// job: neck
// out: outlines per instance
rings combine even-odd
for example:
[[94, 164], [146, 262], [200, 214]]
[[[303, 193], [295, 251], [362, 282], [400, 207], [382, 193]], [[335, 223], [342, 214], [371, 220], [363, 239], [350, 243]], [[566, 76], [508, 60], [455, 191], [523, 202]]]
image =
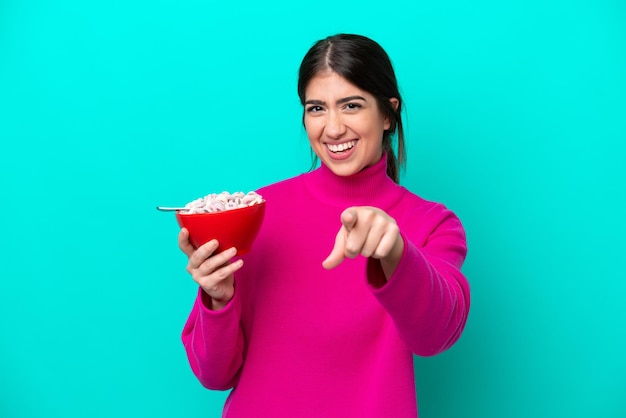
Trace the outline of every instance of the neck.
[[338, 176], [323, 164], [317, 169], [306, 176], [305, 183], [310, 192], [320, 199], [342, 206], [371, 205], [377, 205], [377, 202], [387, 201], [389, 193], [401, 189], [387, 174], [387, 155], [383, 153], [382, 158], [375, 164], [366, 168], [359, 172], [349, 176]]

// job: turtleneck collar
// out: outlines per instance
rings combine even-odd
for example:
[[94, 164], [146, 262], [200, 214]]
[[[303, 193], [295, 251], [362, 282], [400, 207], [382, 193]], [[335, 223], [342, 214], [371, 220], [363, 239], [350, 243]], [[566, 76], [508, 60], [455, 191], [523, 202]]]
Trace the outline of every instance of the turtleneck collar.
[[366, 168], [359, 172], [349, 176], [338, 176], [322, 163], [319, 168], [303, 176], [304, 183], [308, 190], [317, 198], [327, 203], [343, 207], [348, 206], [362, 205], [377, 206], [388, 206], [391, 201], [395, 201], [394, 197], [399, 198], [402, 192], [402, 188], [394, 182], [387, 174], [387, 155], [383, 153], [382, 158], [375, 164]]

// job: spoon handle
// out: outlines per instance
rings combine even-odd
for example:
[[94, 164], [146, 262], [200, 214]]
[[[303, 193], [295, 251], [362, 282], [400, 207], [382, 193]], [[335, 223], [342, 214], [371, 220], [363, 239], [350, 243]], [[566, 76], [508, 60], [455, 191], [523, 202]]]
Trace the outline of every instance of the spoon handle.
[[174, 211], [178, 211], [185, 210], [188, 208], [180, 207], [171, 207], [157, 206], [156, 209], [160, 211], [166, 211], [164, 212]]

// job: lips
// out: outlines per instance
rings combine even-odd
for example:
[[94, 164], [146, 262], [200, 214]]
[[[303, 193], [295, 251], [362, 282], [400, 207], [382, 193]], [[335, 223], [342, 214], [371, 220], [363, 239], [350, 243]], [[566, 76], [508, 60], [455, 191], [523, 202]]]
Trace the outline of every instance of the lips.
[[325, 143], [327, 150], [328, 157], [332, 160], [337, 161], [345, 160], [351, 157], [351, 155], [355, 152], [356, 148], [357, 140], [352, 140], [339, 143]]
[[326, 143], [326, 145], [328, 149], [331, 153], [341, 153], [351, 149], [356, 145], [356, 141], [355, 140], [351, 140], [343, 143], [338, 144], [334, 143]]

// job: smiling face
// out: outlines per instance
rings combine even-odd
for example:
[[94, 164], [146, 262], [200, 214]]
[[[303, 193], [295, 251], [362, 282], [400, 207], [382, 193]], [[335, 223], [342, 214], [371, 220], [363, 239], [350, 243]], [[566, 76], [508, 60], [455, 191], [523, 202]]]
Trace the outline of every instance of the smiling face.
[[312, 78], [306, 88], [304, 104], [304, 124], [311, 146], [315, 153], [326, 166], [338, 176], [350, 176], [378, 162], [382, 156], [383, 150], [382, 142], [384, 130], [389, 129], [390, 121], [379, 109], [375, 97], [367, 92], [360, 89], [335, 72], [325, 72]]

